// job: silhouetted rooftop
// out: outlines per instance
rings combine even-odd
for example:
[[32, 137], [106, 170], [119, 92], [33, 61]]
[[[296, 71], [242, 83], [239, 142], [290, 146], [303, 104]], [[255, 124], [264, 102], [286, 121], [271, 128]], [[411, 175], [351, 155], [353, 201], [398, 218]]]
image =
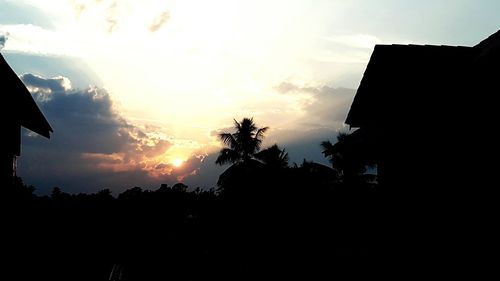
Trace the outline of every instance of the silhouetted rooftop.
[[383, 122], [393, 122], [404, 116], [430, 114], [422, 110], [451, 106], [454, 99], [463, 98], [457, 95], [464, 95], [463, 86], [470, 86], [467, 82], [474, 67], [493, 67], [500, 59], [500, 30], [473, 47], [437, 45], [376, 45], [361, 81], [345, 123], [353, 127], [369, 126]]
[[53, 132], [52, 128], [38, 107], [30, 93], [16, 74], [11, 68], [0, 53], [0, 86], [4, 100], [2, 104], [1, 115], [5, 121], [10, 125], [16, 124], [24, 127], [45, 137], [50, 138], [50, 132]]
[[[454, 73], [467, 66], [472, 57], [479, 52], [475, 49], [470, 47], [456, 46], [412, 45], [376, 45], [352, 104], [346, 121], [352, 128], [381, 122], [381, 115], [389, 115], [389, 111], [397, 109], [404, 111], [420, 103], [422, 99], [435, 100], [440, 97], [428, 95], [427, 89], [438, 87], [446, 87]], [[394, 119], [399, 116], [383, 116]]]
[[500, 30], [495, 33], [491, 35], [487, 38], [483, 40], [478, 44], [475, 46], [473, 47], [476, 48], [480, 48], [482, 49], [492, 47], [500, 47]]
[[474, 48], [479, 50], [482, 52], [478, 56], [476, 60], [482, 67], [486, 67], [493, 68], [497, 69], [500, 62], [500, 30], [495, 33], [479, 43]]

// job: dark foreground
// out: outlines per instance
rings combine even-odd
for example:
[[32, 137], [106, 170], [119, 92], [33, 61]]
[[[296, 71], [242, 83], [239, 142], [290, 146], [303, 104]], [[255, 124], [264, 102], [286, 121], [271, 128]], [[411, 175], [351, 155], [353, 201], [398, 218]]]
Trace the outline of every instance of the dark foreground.
[[[465, 243], [459, 244], [446, 228], [447, 221], [420, 210], [418, 214], [409, 210], [416, 202], [395, 202], [376, 186], [364, 183], [353, 185], [316, 181], [311, 177], [304, 181], [291, 178], [288, 184], [278, 184], [272, 180], [257, 187], [251, 182], [241, 186], [242, 191], [217, 195], [213, 192], [187, 192], [184, 188], [163, 186], [155, 191], [144, 191], [138, 188], [131, 189], [114, 199], [109, 193], [70, 195], [63, 192], [54, 192], [51, 197], [39, 197], [23, 194], [2, 198], [2, 245], [1, 280], [251, 280], [272, 279], [283, 280], [303, 276], [308, 280], [326, 280], [342, 275], [373, 274], [372, 268], [389, 273], [408, 267], [409, 272], [425, 272], [443, 260], [448, 260], [458, 253], [469, 251]], [[251, 192], [245, 189], [250, 185], [254, 186]]]

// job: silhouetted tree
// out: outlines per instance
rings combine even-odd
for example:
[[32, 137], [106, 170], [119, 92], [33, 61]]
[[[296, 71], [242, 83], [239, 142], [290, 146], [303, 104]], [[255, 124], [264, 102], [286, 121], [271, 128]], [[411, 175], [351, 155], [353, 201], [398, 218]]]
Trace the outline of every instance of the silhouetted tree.
[[58, 187], [54, 187], [51, 193], [51, 198], [54, 200], [67, 200], [71, 198], [71, 195], [68, 193], [64, 192]]
[[182, 183], [177, 183], [173, 185], [172, 188], [173, 191], [182, 192], [186, 192], [188, 188], [188, 186]]
[[1, 186], [0, 194], [0, 198], [4, 199], [7, 201], [21, 199], [31, 199], [36, 197], [34, 194], [35, 189], [33, 186], [24, 184], [24, 183], [20, 177], [15, 176], [12, 180], [12, 184], [4, 186]]
[[61, 189], [58, 187], [54, 187], [51, 193], [51, 198], [54, 199], [58, 198], [62, 193]]
[[100, 200], [110, 200], [114, 199], [114, 198], [110, 189], [106, 188], [101, 190], [96, 194], [96, 198], [98, 198]]
[[223, 165], [229, 163], [236, 163], [247, 162], [255, 157], [255, 155], [259, 150], [265, 133], [268, 129], [268, 127], [258, 128], [252, 118], [245, 118], [240, 122], [234, 120], [236, 132], [234, 133], [227, 133], [225, 132], [218, 135], [220, 139], [227, 147], [222, 149], [216, 161], [216, 164]]
[[341, 132], [337, 135], [337, 143], [333, 144], [329, 141], [325, 141], [320, 144], [323, 149], [323, 154], [332, 164], [332, 166], [339, 174], [342, 177], [357, 175], [364, 173], [366, 170], [366, 164], [357, 157], [356, 152], [350, 144], [349, 134]]
[[136, 186], [130, 189], [126, 190], [120, 194], [119, 193], [118, 199], [123, 200], [137, 200], [142, 198], [144, 194], [142, 188]]
[[285, 152], [285, 149], [280, 149], [277, 144], [274, 144], [274, 145], [267, 148], [255, 154], [255, 158], [256, 158], [261, 161], [269, 167], [272, 168], [284, 168], [288, 167], [289, 157], [287, 152]]
[[357, 143], [361, 140], [359, 135], [355, 133], [350, 134], [341, 132], [337, 136], [337, 143], [333, 144], [329, 141], [324, 141], [320, 144], [323, 149], [322, 153], [332, 163], [332, 167], [337, 171], [340, 177], [344, 180], [358, 177], [366, 171], [367, 166], [371, 166], [374, 164], [361, 149], [361, 146]]
[[[342, 154], [342, 152], [337, 150], [334, 145], [329, 140], [321, 142], [321, 146], [323, 150], [322, 152], [327, 159], [328, 157], [328, 159], [332, 165], [333, 168], [341, 174], [343, 173], [344, 167], [344, 159], [345, 155]], [[346, 140], [345, 139], [347, 135], [346, 133], [340, 132], [337, 136], [337, 142], [341, 142]]]

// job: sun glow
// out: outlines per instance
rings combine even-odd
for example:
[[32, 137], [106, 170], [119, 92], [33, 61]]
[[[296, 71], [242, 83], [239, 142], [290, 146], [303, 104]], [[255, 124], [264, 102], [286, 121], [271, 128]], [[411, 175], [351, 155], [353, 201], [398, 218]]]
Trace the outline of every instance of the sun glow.
[[175, 167], [181, 167], [183, 165], [184, 161], [181, 159], [177, 158], [172, 161], [172, 165]]

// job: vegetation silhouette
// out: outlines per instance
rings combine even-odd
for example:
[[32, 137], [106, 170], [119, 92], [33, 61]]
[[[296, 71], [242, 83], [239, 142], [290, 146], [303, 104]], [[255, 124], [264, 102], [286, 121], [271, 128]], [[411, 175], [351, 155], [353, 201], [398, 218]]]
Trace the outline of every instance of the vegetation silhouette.
[[367, 174], [367, 168], [376, 168], [377, 164], [376, 158], [371, 155], [365, 142], [366, 139], [362, 131], [357, 130], [351, 133], [339, 132], [337, 136], [337, 142], [333, 145], [329, 140], [321, 142], [322, 152], [332, 165], [332, 167], [337, 173], [338, 179], [346, 184], [358, 184], [358, 186], [368, 182], [375, 182], [377, 179], [376, 175], [372, 174]]
[[268, 129], [268, 127], [258, 128], [252, 118], [245, 118], [240, 122], [234, 120], [235, 133], [228, 133], [224, 132], [219, 134], [220, 140], [229, 147], [222, 148], [216, 161], [216, 164], [223, 165], [229, 163], [235, 164], [240, 163], [246, 163], [255, 158], [255, 154], [260, 150], [261, 144], [265, 133]]
[[[237, 231], [235, 244], [244, 243], [246, 247], [238, 250], [244, 253], [230, 253], [247, 264], [252, 265], [253, 273], [274, 272], [281, 272], [281, 279], [287, 273], [290, 277], [302, 270], [329, 275], [328, 271], [336, 268], [336, 260], [341, 257], [358, 258], [369, 255], [371, 245], [360, 236], [368, 230], [368, 210], [372, 204], [370, 201], [375, 195], [373, 182], [368, 189], [365, 182], [349, 182], [349, 186], [341, 181], [336, 170], [317, 163], [305, 161], [299, 166], [289, 167], [287, 153], [276, 144], [259, 152], [252, 147], [245, 161], [243, 156], [219, 176], [218, 193], [224, 210], [223, 214], [226, 225]], [[221, 141], [227, 145], [233, 147], [237, 136], [242, 137], [239, 122], [235, 122], [235, 134], [225, 133], [220, 135]], [[252, 130], [247, 130], [244, 139], [251, 140], [256, 134], [247, 133], [257, 131], [257, 126], [251, 125]], [[225, 157], [228, 153], [223, 149], [218, 157]], [[245, 118], [243, 122], [253, 123], [253, 118]], [[354, 188], [356, 192], [347, 191]], [[360, 183], [361, 187], [353, 186]]]
[[[10, 231], [6, 240], [10, 242], [5, 253], [12, 256], [2, 271], [16, 273], [14, 280], [46, 278], [52, 280], [123, 280], [253, 280], [264, 274], [282, 279], [301, 273], [332, 276], [338, 260], [368, 256], [370, 245], [359, 236], [365, 225], [360, 214], [365, 207], [359, 199], [345, 193], [334, 169], [317, 163], [305, 161], [292, 167], [288, 166], [288, 153], [276, 144], [260, 151], [260, 145], [268, 128], [257, 128], [251, 118], [246, 118], [236, 127], [236, 133], [223, 135], [229, 149], [241, 151], [234, 154], [242, 157], [230, 157], [232, 165], [220, 176], [218, 189], [191, 189], [181, 182], [171, 186], [164, 184], [155, 189], [133, 187], [114, 196], [109, 188], [92, 194], [68, 194], [58, 187], [54, 188], [49, 196], [34, 195], [35, 188], [24, 184], [20, 178], [16, 178], [15, 185], [2, 190], [2, 207], [9, 213], [17, 214], [4, 224]], [[230, 154], [221, 151], [222, 158]]]
[[275, 144], [255, 154], [255, 158], [259, 160], [264, 163], [267, 167], [276, 169], [283, 168], [287, 168], [289, 165], [289, 157], [287, 152], [285, 152], [285, 149], [280, 149], [278, 145]]

